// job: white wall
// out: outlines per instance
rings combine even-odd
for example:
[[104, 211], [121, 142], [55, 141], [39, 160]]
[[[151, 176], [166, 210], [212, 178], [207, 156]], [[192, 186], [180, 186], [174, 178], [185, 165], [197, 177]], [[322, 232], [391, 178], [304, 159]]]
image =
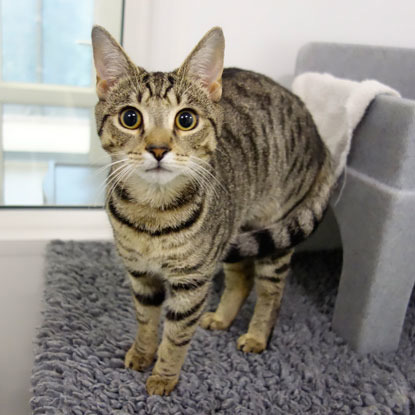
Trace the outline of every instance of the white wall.
[[4, 241], [0, 240], [0, 283], [1, 287], [0, 294], [0, 331], [1, 335], [0, 354], [0, 414], [6, 414], [26, 415], [31, 413], [29, 402], [31, 396], [30, 389], [30, 380], [33, 361], [35, 327], [40, 325], [41, 296], [43, 289], [43, 253], [46, 242], [38, 242], [34, 243]]
[[350, 0], [344, 1], [322, 0], [259, 0], [253, 1], [231, 0], [126, 0], [124, 36], [124, 46], [134, 61], [148, 70], [171, 70], [178, 66], [205, 32], [215, 25], [222, 26], [226, 40], [225, 65], [252, 69], [266, 74], [286, 84], [294, 70], [295, 58], [300, 47], [309, 41], [323, 41], [409, 47], [415, 47], [414, 25], [415, 5], [414, 0], [402, 0], [395, 2], [388, 0]]

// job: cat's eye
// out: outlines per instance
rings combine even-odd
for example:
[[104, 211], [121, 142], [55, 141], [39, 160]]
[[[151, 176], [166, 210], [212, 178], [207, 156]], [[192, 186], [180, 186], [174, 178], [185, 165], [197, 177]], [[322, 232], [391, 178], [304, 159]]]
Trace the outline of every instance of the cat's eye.
[[175, 123], [177, 128], [184, 131], [188, 131], [194, 129], [197, 125], [198, 121], [198, 117], [197, 115], [194, 111], [187, 109], [180, 111], [176, 116], [176, 118]]
[[142, 119], [140, 112], [137, 109], [133, 108], [126, 108], [120, 113], [119, 120], [122, 126], [128, 129], [136, 129], [141, 125]]

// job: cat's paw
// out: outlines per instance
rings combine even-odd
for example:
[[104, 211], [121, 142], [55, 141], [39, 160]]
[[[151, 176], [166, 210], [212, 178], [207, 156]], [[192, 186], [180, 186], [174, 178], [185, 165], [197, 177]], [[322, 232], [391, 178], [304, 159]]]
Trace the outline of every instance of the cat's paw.
[[137, 351], [134, 344], [133, 344], [128, 351], [125, 356], [124, 362], [125, 368], [132, 369], [138, 371], [142, 371], [149, 367], [152, 363], [155, 357], [155, 353], [144, 353]]
[[266, 347], [266, 341], [258, 338], [248, 333], [246, 333], [238, 338], [237, 343], [237, 349], [247, 353], [261, 353]]
[[216, 316], [216, 313], [212, 312], [208, 312], [203, 314], [200, 320], [199, 324], [202, 328], [210, 330], [224, 330], [228, 328], [230, 324], [227, 322], [225, 322]]
[[170, 393], [175, 387], [178, 382], [179, 376], [164, 377], [156, 374], [152, 374], [146, 381], [146, 390], [149, 395], [169, 395]]

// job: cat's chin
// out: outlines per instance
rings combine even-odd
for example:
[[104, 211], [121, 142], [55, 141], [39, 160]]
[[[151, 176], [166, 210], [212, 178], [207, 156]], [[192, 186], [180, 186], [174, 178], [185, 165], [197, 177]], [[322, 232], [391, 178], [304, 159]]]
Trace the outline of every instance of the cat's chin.
[[153, 168], [145, 171], [141, 171], [137, 174], [139, 178], [143, 180], [149, 184], [155, 184], [168, 186], [170, 184], [179, 176], [179, 172], [173, 171], [167, 169], [161, 168]]

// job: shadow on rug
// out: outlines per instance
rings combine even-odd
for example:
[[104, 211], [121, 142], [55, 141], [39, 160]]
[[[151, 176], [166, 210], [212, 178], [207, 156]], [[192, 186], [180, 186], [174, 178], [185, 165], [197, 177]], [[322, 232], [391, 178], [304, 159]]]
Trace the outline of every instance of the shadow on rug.
[[[145, 381], [152, 369], [142, 373], [124, 369], [123, 358], [134, 338], [136, 327], [132, 299], [123, 269], [110, 243], [88, 242], [53, 242], [48, 247], [44, 300], [43, 322], [37, 334], [37, 349], [32, 378], [33, 397], [31, 403], [34, 414], [158, 414], [248, 414], [297, 415], [301, 414], [408, 415], [415, 413], [415, 301], [412, 297], [398, 353], [360, 356], [351, 351], [341, 338], [331, 331], [330, 324], [341, 265], [341, 252], [300, 253], [294, 257], [293, 270], [286, 289], [279, 321], [267, 350], [259, 355], [247, 355], [236, 350], [236, 339], [246, 330], [255, 300], [252, 294], [231, 328], [224, 332], [211, 332], [198, 328], [182, 370], [179, 384], [169, 397], [147, 396], [145, 389]], [[217, 302], [221, 283], [219, 277], [210, 303], [212, 309]]]

